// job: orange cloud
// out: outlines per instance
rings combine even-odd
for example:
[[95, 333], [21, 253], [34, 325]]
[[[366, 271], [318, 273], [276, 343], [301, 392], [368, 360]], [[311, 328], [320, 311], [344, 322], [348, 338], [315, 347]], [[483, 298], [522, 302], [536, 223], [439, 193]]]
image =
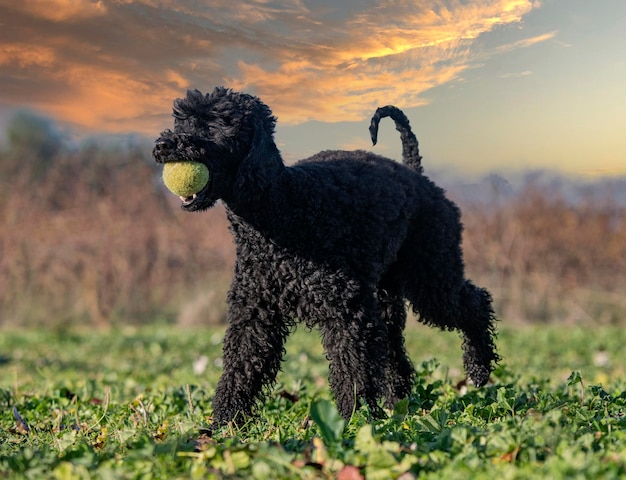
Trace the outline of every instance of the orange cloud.
[[[171, 70], [165, 73], [169, 86], [163, 85], [153, 90], [147, 87], [147, 79], [135, 78], [125, 73], [92, 65], [71, 63], [57, 56], [53, 48], [28, 45], [6, 45], [0, 47], [0, 66], [24, 71], [24, 81], [32, 71], [44, 76], [50, 90], [52, 85], [60, 86], [55, 93], [42, 94], [37, 92], [30, 92], [37, 97], [37, 108], [53, 116], [64, 120], [75, 125], [89, 129], [111, 131], [132, 131], [143, 130], [148, 127], [155, 131], [161, 126], [149, 121], [154, 115], [154, 104], [165, 105], [183, 89], [188, 87], [188, 83], [182, 76]], [[142, 122], [138, 126], [137, 119]]]
[[55, 59], [55, 54], [52, 48], [34, 45], [6, 44], [0, 46], [0, 66], [4, 66], [21, 69], [34, 66], [46, 68], [53, 66]]
[[79, 20], [88, 17], [101, 16], [107, 14], [107, 9], [100, 0], [96, 2], [90, 0], [20, 0], [14, 3], [14, 7], [35, 16], [57, 22], [61, 22], [69, 20]]
[[435, 86], [452, 80], [466, 67], [454, 66], [438, 68], [428, 67], [417, 73], [411, 70], [406, 70], [398, 73], [387, 71], [356, 73], [348, 69], [329, 72], [325, 69], [295, 69], [290, 65], [284, 66], [280, 71], [267, 73], [257, 65], [250, 65], [241, 63], [239, 67], [243, 80], [232, 79], [230, 83], [235, 89], [248, 89], [247, 79], [254, 79], [254, 89], [276, 113], [281, 123], [296, 124], [309, 120], [338, 121], [357, 121], [369, 114], [382, 103], [393, 103], [404, 106], [419, 106], [427, 102], [418, 94]]
[[154, 106], [171, 104], [172, 99], [181, 94], [178, 82], [182, 81], [175, 73], [172, 87], [161, 86], [157, 89], [149, 89], [146, 79], [130, 77], [122, 73], [83, 66], [68, 66], [64, 73], [64, 78], [70, 87], [71, 94], [66, 96], [59, 101], [51, 102], [46, 106], [46, 110], [55, 116], [69, 120], [74, 124], [93, 129], [130, 132], [137, 131], [158, 132], [163, 125], [154, 119], [155, 114], [163, 112]]
[[180, 89], [185, 89], [189, 88], [190, 84], [187, 78], [178, 72], [171, 69], [167, 69], [165, 73], [165, 77], [167, 82], [175, 86]]
[[[396, 103], [406, 108], [422, 105], [425, 101], [420, 95], [430, 88], [458, 79], [460, 73], [471, 65], [471, 40], [501, 24], [517, 22], [538, 3], [526, 0], [478, 1], [467, 4], [455, 3], [453, 8], [449, 8], [441, 1], [421, 2], [399, 2], [388, 0], [354, 16], [344, 25], [345, 34], [300, 51], [298, 59], [294, 61], [288, 52], [281, 58], [276, 59], [280, 66], [269, 69], [258, 63], [239, 62], [237, 74], [228, 80], [236, 89], [252, 89], [269, 103], [283, 122], [296, 123], [311, 119], [330, 121], [358, 120], [371, 113], [373, 107], [381, 103]], [[551, 38], [553, 33], [508, 46], [514, 49]]]

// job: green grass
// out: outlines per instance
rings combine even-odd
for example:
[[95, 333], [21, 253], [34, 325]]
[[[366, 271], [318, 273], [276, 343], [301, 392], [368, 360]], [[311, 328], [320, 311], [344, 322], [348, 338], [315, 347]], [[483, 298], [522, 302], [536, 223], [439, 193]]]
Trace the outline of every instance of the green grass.
[[493, 377], [494, 383], [480, 389], [461, 390], [460, 339], [454, 334], [415, 325], [407, 331], [407, 343], [418, 372], [414, 392], [385, 419], [369, 422], [367, 409], [361, 407], [346, 426], [337, 413], [326, 385], [327, 365], [317, 334], [300, 329], [290, 340], [282, 374], [257, 416], [240, 430], [225, 429], [215, 438], [203, 444], [201, 452], [193, 451], [198, 428], [210, 422], [212, 396], [219, 374], [222, 330], [183, 330], [165, 326], [109, 332], [79, 331], [3, 331], [0, 335], [0, 478], [338, 478], [348, 479], [427, 478], [616, 478], [626, 476], [626, 375], [623, 348], [626, 343], [626, 331], [618, 328], [582, 329], [566, 327], [503, 328], [498, 342], [504, 361]]

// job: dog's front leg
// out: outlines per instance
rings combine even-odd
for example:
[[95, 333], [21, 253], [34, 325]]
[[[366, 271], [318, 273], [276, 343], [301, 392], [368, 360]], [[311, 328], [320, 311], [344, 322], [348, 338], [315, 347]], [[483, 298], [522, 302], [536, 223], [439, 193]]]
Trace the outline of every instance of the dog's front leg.
[[272, 385], [280, 368], [280, 364], [284, 353], [284, 342], [290, 331], [280, 314], [272, 308], [268, 299], [261, 299], [252, 292], [243, 290], [234, 284], [229, 295], [229, 324], [224, 341], [223, 352], [224, 371], [218, 383], [213, 403], [213, 428], [218, 428], [231, 422], [239, 424], [251, 413], [256, 402], [261, 398], [264, 387]]

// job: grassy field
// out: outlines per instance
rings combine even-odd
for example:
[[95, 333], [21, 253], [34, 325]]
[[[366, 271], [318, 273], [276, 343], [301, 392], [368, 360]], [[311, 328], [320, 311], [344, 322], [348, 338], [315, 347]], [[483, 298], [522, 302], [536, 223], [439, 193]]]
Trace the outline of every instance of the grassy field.
[[212, 396], [220, 371], [222, 330], [183, 330], [165, 326], [109, 331], [1, 331], [0, 342], [0, 478], [338, 478], [344, 480], [401, 478], [405, 480], [416, 478], [618, 478], [626, 475], [626, 330], [618, 328], [581, 329], [566, 327], [503, 328], [498, 343], [504, 360], [489, 386], [477, 390], [461, 386], [460, 339], [454, 334], [417, 326], [408, 329], [407, 342], [418, 373], [412, 396], [388, 413], [388, 418], [369, 423], [366, 408], [360, 408], [346, 426], [336, 413], [326, 383], [327, 365], [316, 333], [298, 330], [290, 340], [282, 374], [257, 416], [240, 430], [226, 430], [194, 451], [198, 428], [210, 422]]

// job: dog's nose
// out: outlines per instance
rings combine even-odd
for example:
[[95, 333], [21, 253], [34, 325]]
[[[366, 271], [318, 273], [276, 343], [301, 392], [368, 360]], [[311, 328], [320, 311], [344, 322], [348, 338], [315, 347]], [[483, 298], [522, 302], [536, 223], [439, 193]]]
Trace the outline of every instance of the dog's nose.
[[162, 151], [171, 150], [175, 148], [176, 144], [174, 141], [168, 138], [160, 138], [156, 140], [155, 145], [155, 150], [160, 151]]

